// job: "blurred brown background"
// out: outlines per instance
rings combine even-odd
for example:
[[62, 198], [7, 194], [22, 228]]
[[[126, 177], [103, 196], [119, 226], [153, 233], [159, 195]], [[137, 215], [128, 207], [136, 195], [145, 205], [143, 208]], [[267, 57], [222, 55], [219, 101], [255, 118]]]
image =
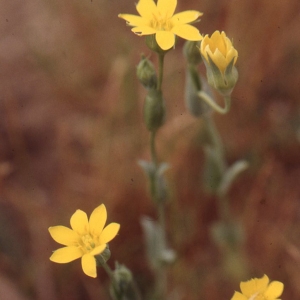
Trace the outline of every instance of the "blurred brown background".
[[[63, 266], [49, 262], [51, 251], [60, 247], [50, 237], [47, 228], [54, 225], [69, 225], [69, 218], [78, 207], [89, 214], [99, 203], [105, 203], [108, 210], [108, 221], [120, 222], [121, 232], [111, 244], [112, 256], [109, 263], [113, 266], [115, 259], [132, 270], [144, 295], [154, 281], [146, 262], [139, 217], [146, 214], [155, 218], [155, 210], [146, 191], [146, 179], [137, 164], [137, 159], [148, 159], [148, 134], [142, 120], [143, 99], [145, 92], [135, 78], [135, 68], [142, 52], [156, 62], [156, 57], [146, 48], [143, 38], [134, 35], [121, 19], [117, 18], [118, 13], [136, 13], [134, 0], [47, 0], [8, 1], [2, 0], [0, 26], [0, 289], [1, 300], [83, 300], [109, 299], [106, 274], [99, 268], [97, 280], [83, 275], [79, 260]], [[196, 9], [205, 13], [197, 26], [203, 34], [224, 29], [239, 52], [238, 66], [240, 78], [234, 92], [232, 109], [227, 116], [214, 116], [225, 145], [229, 164], [240, 158], [248, 159], [250, 167], [236, 182], [230, 192], [232, 208], [235, 216], [245, 227], [247, 238], [245, 249], [253, 277], [261, 277], [265, 272], [270, 278], [284, 282], [285, 290], [282, 299], [300, 299], [300, 112], [299, 108], [300, 76], [300, 1], [260, 0], [238, 1], [207, 0], [197, 1], [190, 0], [178, 2], [177, 12], [188, 9]], [[220, 270], [220, 253], [209, 237], [209, 227], [218, 217], [214, 198], [204, 193], [201, 183], [201, 173], [203, 166], [203, 153], [199, 138], [202, 122], [189, 116], [184, 106], [183, 95], [185, 64], [182, 54], [183, 41], [179, 40], [177, 47], [166, 56], [164, 87], [168, 116], [166, 124], [158, 136], [159, 157], [173, 165], [167, 175], [172, 196], [168, 207], [168, 227], [170, 243], [178, 253], [179, 259], [169, 270], [169, 299], [230, 299], [234, 291], [239, 289], [239, 281], [230, 280]]]

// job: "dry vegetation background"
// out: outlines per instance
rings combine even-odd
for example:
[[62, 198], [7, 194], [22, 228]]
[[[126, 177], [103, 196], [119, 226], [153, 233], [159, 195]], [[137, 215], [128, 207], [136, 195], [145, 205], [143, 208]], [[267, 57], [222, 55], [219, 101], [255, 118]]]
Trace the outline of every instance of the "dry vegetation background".
[[[148, 147], [148, 134], [142, 121], [143, 98], [146, 94], [135, 78], [135, 67], [142, 52], [157, 61], [144, 44], [144, 40], [131, 33], [122, 20], [117, 18], [118, 13], [136, 13], [133, 0], [20, 0], [8, 1], [2, 0], [0, 24], [0, 282], [1, 300], [84, 300], [109, 299], [106, 274], [99, 268], [97, 280], [83, 275], [79, 261], [64, 265], [49, 262], [51, 251], [59, 247], [50, 237], [47, 228], [54, 225], [68, 225], [71, 214], [79, 208], [90, 213], [99, 203], [105, 203], [109, 213], [109, 220], [121, 223], [120, 233], [110, 246], [112, 251], [110, 266], [116, 260], [128, 266], [133, 272], [143, 292], [152, 284], [153, 278], [146, 262], [139, 217], [146, 214], [155, 218], [155, 210], [148, 197], [145, 178], [136, 160], [149, 158]], [[227, 116], [214, 116], [226, 147], [228, 163], [243, 157], [249, 161], [250, 167], [238, 180], [230, 191], [232, 207], [235, 217], [243, 223], [247, 237], [245, 248], [253, 278], [265, 274], [286, 284], [282, 299], [300, 299], [300, 114], [299, 108], [300, 76], [300, 2], [296, 0], [283, 1], [279, 0], [209, 0], [195, 1], [179, 1], [177, 11], [195, 9], [205, 12], [198, 27], [202, 33], [211, 33], [216, 29], [225, 30], [239, 52], [238, 66], [240, 78], [234, 92], [232, 109]], [[168, 114], [167, 123], [158, 134], [158, 147], [161, 158], [173, 165], [168, 175], [172, 198], [168, 206], [170, 243], [176, 250], [180, 259], [169, 269], [169, 299], [229, 299], [239, 287], [239, 281], [229, 279], [220, 269], [220, 253], [209, 237], [209, 227], [218, 218], [215, 199], [204, 192], [201, 183], [201, 174], [204, 158], [199, 138], [202, 122], [191, 117], [184, 108], [183, 89], [185, 71], [182, 50], [183, 41], [179, 41], [175, 49], [166, 56], [164, 88]]]

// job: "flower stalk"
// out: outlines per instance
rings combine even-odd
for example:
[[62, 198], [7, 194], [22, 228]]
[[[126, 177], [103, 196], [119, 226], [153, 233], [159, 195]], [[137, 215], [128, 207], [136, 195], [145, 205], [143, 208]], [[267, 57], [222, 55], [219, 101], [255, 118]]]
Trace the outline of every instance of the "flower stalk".
[[198, 93], [198, 97], [204, 101], [212, 108], [217, 112], [221, 114], [225, 114], [229, 112], [231, 105], [231, 98], [230, 96], [226, 96], [224, 97], [225, 107], [222, 107], [215, 102], [208, 94], [202, 91], [199, 91]]
[[[145, 124], [150, 134], [149, 143], [151, 162], [143, 161], [138, 162], [148, 176], [151, 197], [156, 206], [158, 221], [141, 220], [142, 225], [146, 242], [146, 246], [149, 263], [153, 270], [155, 275], [155, 279], [153, 295], [154, 299], [164, 299], [166, 294], [166, 266], [174, 260], [175, 256], [175, 252], [167, 247], [166, 238], [165, 211], [165, 207], [168, 194], [164, 174], [168, 167], [167, 163], [160, 163], [157, 153], [156, 146], [156, 139], [159, 128], [163, 125], [165, 117], [165, 109], [162, 88], [164, 68], [164, 58], [169, 49], [159, 38], [160, 32], [155, 36], [150, 34], [146, 38], [146, 42], [151, 51], [157, 52], [158, 58], [158, 68], [157, 77], [155, 77], [156, 73], [153, 69], [151, 64], [144, 59], [138, 66], [142, 66], [137, 74], [141, 82], [147, 90], [147, 93], [144, 105], [144, 118]], [[141, 8], [146, 2], [142, 0], [138, 4], [137, 8], [142, 17], [145, 12]], [[130, 20], [133, 16], [122, 15], [123, 18]], [[154, 76], [156, 79], [156, 85], [152, 84]], [[155, 11], [153, 7], [154, 1], [151, 5], [147, 2]], [[143, 68], [147, 68], [147, 72], [144, 72]], [[161, 2], [160, 2], [159, 8], [162, 9]], [[134, 23], [137, 18], [132, 18]], [[169, 12], [170, 16], [174, 12]], [[171, 5], [176, 4], [176, 1]]]
[[[165, 296], [166, 292], [166, 274], [165, 265], [159, 264], [155, 270], [155, 282], [154, 299], [163, 300]], [[163, 243], [165, 243], [166, 239], [165, 222], [165, 199], [159, 199], [155, 196], [157, 196], [157, 192], [152, 196], [154, 196], [153, 200], [156, 204], [157, 208], [158, 220], [161, 230]], [[158, 167], [158, 161], [156, 147], [156, 131], [152, 131], [150, 134], [150, 142], [151, 160], [154, 166], [155, 170], [154, 169], [155, 176], [152, 177], [151, 185], [157, 187], [156, 183], [157, 179]], [[161, 92], [162, 88], [163, 77], [164, 65], [164, 59], [165, 53], [158, 53], [158, 79], [157, 90]]]
[[160, 91], [161, 91], [163, 78], [164, 61], [164, 58], [165, 54], [163, 53], [159, 53], [158, 56], [159, 64], [159, 68], [158, 66], [159, 70], [158, 79], [157, 90]]
[[[184, 51], [188, 65], [186, 96], [190, 98], [186, 100], [188, 108], [195, 117], [202, 118], [204, 122], [204, 130], [205, 142], [204, 151], [206, 158], [206, 162], [204, 168], [204, 180], [206, 187], [216, 198], [220, 221], [212, 225], [211, 232], [213, 240], [221, 250], [223, 255], [223, 266], [225, 271], [234, 278], [248, 273], [241, 246], [243, 242], [243, 230], [239, 224], [235, 221], [231, 213], [229, 197], [227, 192], [231, 183], [241, 171], [245, 169], [245, 164], [238, 162], [232, 166], [228, 167], [225, 156], [223, 143], [214, 122], [213, 116], [209, 110], [203, 110], [197, 101], [201, 101], [210, 107], [214, 111], [221, 114], [225, 114], [229, 112], [231, 104], [231, 92], [235, 84], [237, 77], [234, 82], [229, 80], [233, 78], [233, 74], [237, 74], [236, 70], [229, 72], [233, 67], [237, 57], [237, 51], [233, 48], [231, 43], [224, 33], [215, 32], [211, 39], [207, 36], [202, 40], [200, 50], [197, 44], [193, 46], [192, 42], [187, 42]], [[197, 71], [197, 66], [201, 61], [195, 52], [196, 47], [207, 69], [207, 77], [209, 85], [217, 90], [223, 96], [225, 103], [224, 107], [220, 106], [214, 99], [204, 82], [201, 83], [201, 79]]]

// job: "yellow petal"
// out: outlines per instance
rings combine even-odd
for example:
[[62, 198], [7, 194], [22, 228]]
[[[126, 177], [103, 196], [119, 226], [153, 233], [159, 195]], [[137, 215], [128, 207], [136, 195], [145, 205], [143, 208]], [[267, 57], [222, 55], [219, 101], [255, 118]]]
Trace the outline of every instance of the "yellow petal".
[[136, 6], [136, 8], [138, 12], [142, 17], [148, 19], [146, 20], [151, 20], [153, 19], [153, 15], [157, 15], [158, 13], [158, 11], [155, 2], [152, 0], [140, 0]]
[[204, 14], [203, 13], [193, 10], [188, 10], [190, 11], [186, 11], [175, 14], [171, 19], [173, 25], [181, 24], [185, 24], [193, 22], [199, 17]]
[[70, 222], [72, 229], [80, 235], [83, 235], [88, 233], [88, 220], [87, 216], [85, 212], [81, 210], [76, 210], [76, 211], [71, 217]]
[[101, 204], [101, 205], [96, 208], [95, 208], [90, 217], [89, 223], [90, 233], [94, 235], [100, 235], [103, 229], [107, 219], [107, 213], [106, 208], [104, 204]]
[[203, 52], [201, 52], [204, 59], [209, 63], [208, 55], [211, 59], [213, 57], [213, 53], [211, 51], [209, 47], [209, 45], [207, 45]]
[[109, 225], [105, 227], [100, 236], [100, 244], [105, 244], [112, 240], [117, 234], [120, 228], [120, 225], [116, 223], [110, 223]]
[[222, 38], [221, 35], [221, 34], [218, 30], [216, 31], [212, 34], [210, 39], [211, 39], [213, 43], [217, 45]]
[[274, 281], [272, 282], [271, 282], [266, 291], [264, 294], [264, 295], [266, 298], [267, 299], [274, 300], [281, 296], [281, 295], [283, 291], [284, 287], [283, 283], [282, 283], [278, 281]]
[[96, 278], [97, 276], [96, 265], [96, 261], [95, 257], [89, 254], [85, 254], [84, 256], [83, 254], [81, 261], [83, 272], [87, 275], [91, 277]]
[[157, 8], [160, 13], [163, 17], [170, 18], [172, 17], [175, 11], [177, 4], [177, 0], [158, 0], [157, 3]]
[[98, 246], [92, 250], [89, 254], [94, 256], [100, 254], [105, 250], [106, 246], [106, 244], [104, 244], [99, 246]]
[[238, 55], [237, 50], [235, 48], [231, 47], [231, 48], [227, 53], [227, 57], [226, 57], [228, 64], [230, 63], [233, 58], [234, 58], [234, 63], [235, 65]]
[[184, 25], [178, 25], [173, 27], [171, 31], [178, 36], [187, 40], [193, 41], [197, 41], [202, 40], [202, 37], [198, 30], [198, 29], [191, 25], [187, 24], [182, 24]]
[[208, 44], [209, 46], [209, 40], [210, 40], [208, 35], [206, 34], [203, 38], [202, 42], [201, 43], [201, 49], [204, 49]]
[[220, 40], [219, 38], [217, 45], [216, 43], [216, 48], [218, 48], [221, 53], [225, 56], [226, 56], [227, 52], [227, 50], [229, 50], [227, 47], [226, 41], [227, 37], [226, 39], [222, 38]]
[[140, 27], [136, 27], [131, 30], [138, 35], [148, 35], [156, 33], [156, 30], [151, 27], [147, 26], [138, 26]]
[[233, 300], [247, 300], [248, 298], [240, 293], [239, 292], [235, 292], [232, 298], [230, 299]]
[[57, 243], [67, 246], [75, 245], [78, 241], [80, 238], [77, 233], [72, 230], [71, 229], [64, 226], [53, 226], [48, 229], [51, 236]]
[[161, 49], [166, 50], [167, 50], [173, 47], [175, 43], [175, 36], [172, 32], [168, 31], [159, 31], [157, 32], [156, 33], [156, 41], [158, 45], [159, 45]]
[[78, 247], [72, 246], [68, 247], [66, 247], [58, 249], [55, 251], [53, 253], [50, 258], [51, 261], [58, 263], [67, 263], [79, 258], [84, 254], [82, 252]]
[[267, 275], [264, 275], [263, 277], [259, 279], [257, 278], [252, 279], [248, 281], [240, 283], [240, 287], [242, 292], [246, 297], [250, 297], [257, 292], [262, 293], [265, 291], [268, 285], [269, 281], [269, 279]]
[[200, 51], [202, 55], [203, 57], [204, 55], [205, 60], [208, 61], [207, 52], [210, 51], [209, 45], [208, 43], [209, 39], [208, 35], [205, 35], [201, 43], [200, 47]]
[[220, 49], [218, 49], [217, 48], [215, 52], [211, 58], [218, 68], [219, 68], [221, 72], [224, 72], [228, 64], [226, 59], [223, 55], [219, 50]]
[[232, 43], [228, 37], [227, 38], [225, 34], [223, 31], [222, 34], [224, 33], [225, 37], [224, 38], [226, 44], [226, 48], [227, 50], [231, 48], [232, 46], [233, 48]]
[[118, 17], [121, 18], [122, 18], [127, 21], [127, 24], [131, 26], [146, 26], [150, 25], [150, 21], [149, 21], [146, 19], [139, 16], [128, 14], [119, 14]]

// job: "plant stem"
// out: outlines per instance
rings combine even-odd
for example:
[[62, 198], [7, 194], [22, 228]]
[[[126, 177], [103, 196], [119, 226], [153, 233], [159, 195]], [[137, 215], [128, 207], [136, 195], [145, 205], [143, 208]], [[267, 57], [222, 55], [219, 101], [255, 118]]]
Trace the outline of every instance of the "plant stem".
[[211, 107], [216, 111], [221, 114], [226, 114], [230, 109], [231, 104], [231, 100], [230, 96], [224, 96], [225, 106], [224, 108], [220, 106], [206, 93], [202, 91], [199, 91], [198, 94], [199, 97], [203, 100]]
[[[226, 170], [227, 166], [226, 161], [224, 155], [224, 147], [218, 131], [216, 127], [213, 119], [211, 115], [208, 115], [204, 116], [206, 132], [209, 138], [209, 142], [210, 142], [212, 147], [216, 152], [216, 158], [215, 162], [218, 168], [218, 172], [223, 176]], [[217, 195], [218, 203], [218, 207], [220, 216], [223, 221], [228, 221], [230, 218], [230, 216], [229, 201], [227, 196], [223, 196]]]
[[114, 281], [114, 274], [112, 270], [108, 264], [102, 259], [100, 259], [100, 258], [96, 256], [97, 261], [99, 262], [109, 277], [112, 282]]
[[[166, 272], [164, 266], [161, 265], [156, 268], [155, 273], [155, 283], [154, 294], [155, 300], [162, 300], [165, 298], [166, 288]], [[158, 221], [161, 228], [164, 241], [166, 237], [165, 226], [165, 203], [160, 199], [156, 199], [156, 193], [154, 193], [153, 198], [154, 203], [156, 203], [158, 217]], [[157, 156], [156, 148], [155, 144], [156, 134], [156, 130], [151, 132], [150, 137], [150, 145], [151, 159], [155, 169], [155, 175], [152, 180], [156, 180], [156, 176], [158, 169], [159, 164]], [[158, 68], [158, 79], [157, 90], [161, 92], [163, 78], [164, 60], [164, 54], [158, 54], [159, 61]], [[156, 184], [156, 181], [151, 184]]]
[[164, 54], [158, 54], [159, 60], [159, 64], [158, 68], [159, 66], [158, 79], [157, 90], [160, 91], [162, 87], [163, 73], [164, 59], [164, 55], [166, 54], [162, 53]]
[[151, 159], [156, 169], [157, 167], [157, 156], [155, 144], [156, 130], [155, 131], [151, 131], [150, 136], [150, 147], [151, 155]]

